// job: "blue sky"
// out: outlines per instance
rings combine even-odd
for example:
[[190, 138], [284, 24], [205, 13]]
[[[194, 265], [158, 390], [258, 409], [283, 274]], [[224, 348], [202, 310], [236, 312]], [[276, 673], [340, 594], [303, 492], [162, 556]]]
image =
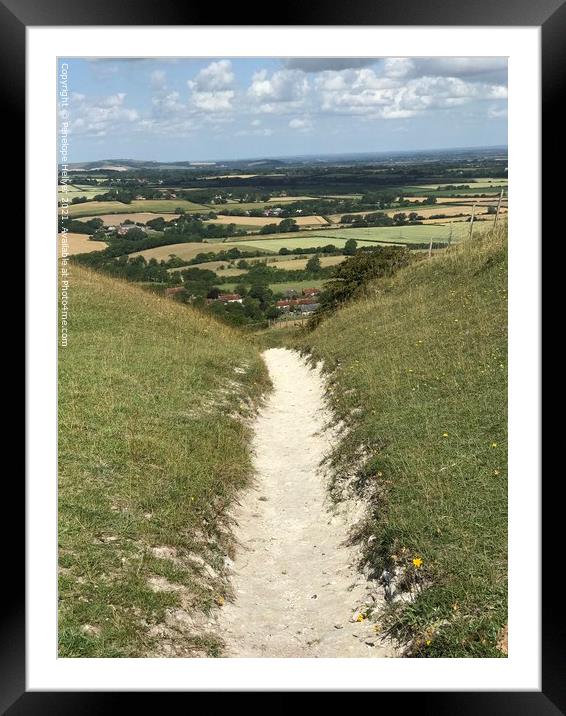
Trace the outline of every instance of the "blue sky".
[[218, 58], [197, 59], [60, 59], [69, 65], [68, 75], [71, 98], [69, 113], [71, 128], [69, 162], [104, 159], [209, 160], [326, 153], [370, 152], [498, 145], [507, 144], [507, 62], [505, 58], [390, 58], [370, 59], [348, 58]]

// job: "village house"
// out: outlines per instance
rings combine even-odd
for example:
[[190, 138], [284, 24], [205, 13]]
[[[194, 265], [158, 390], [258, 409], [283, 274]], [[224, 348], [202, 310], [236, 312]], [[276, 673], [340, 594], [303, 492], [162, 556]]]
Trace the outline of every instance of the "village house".
[[232, 303], [242, 303], [243, 299], [239, 294], [219, 294], [217, 298], [207, 299], [207, 303], [211, 303], [214, 302], [219, 301], [225, 304]]
[[311, 297], [320, 294], [320, 289], [318, 288], [306, 288], [302, 290], [302, 295], [306, 297]]
[[276, 307], [283, 312], [288, 312], [291, 310], [302, 313], [311, 313], [319, 307], [319, 303], [314, 302], [312, 298], [302, 298], [300, 299], [282, 299], [276, 302]]

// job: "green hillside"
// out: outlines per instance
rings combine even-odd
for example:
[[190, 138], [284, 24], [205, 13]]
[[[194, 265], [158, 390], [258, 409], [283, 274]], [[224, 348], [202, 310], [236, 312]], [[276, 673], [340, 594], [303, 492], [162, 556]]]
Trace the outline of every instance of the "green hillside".
[[73, 265], [71, 280], [71, 305], [68, 346], [60, 349], [59, 378], [59, 429], [60, 657], [186, 656], [219, 653], [217, 635], [206, 633], [206, 615], [215, 602], [222, 603], [226, 589], [223, 571], [224, 552], [231, 550], [225, 511], [236, 489], [245, 484], [250, 474], [249, 429], [241, 414], [249, 414], [267, 383], [266, 371], [257, 351], [234, 331], [175, 302]]
[[333, 387], [331, 398], [337, 413], [350, 430], [334, 448], [332, 459], [336, 471], [334, 494], [339, 495], [347, 484], [371, 504], [371, 517], [360, 529], [358, 538], [364, 545], [366, 560], [377, 576], [385, 569], [397, 572], [404, 587], [413, 591], [414, 602], [394, 601], [381, 626], [411, 644], [410, 655], [444, 657], [479, 657], [503, 655], [496, 647], [498, 635], [507, 620], [507, 473], [506, 469], [507, 387], [507, 267], [506, 226], [494, 234], [478, 237], [400, 271], [394, 278], [372, 284], [367, 296], [342, 309], [300, 339], [299, 346], [325, 362]]

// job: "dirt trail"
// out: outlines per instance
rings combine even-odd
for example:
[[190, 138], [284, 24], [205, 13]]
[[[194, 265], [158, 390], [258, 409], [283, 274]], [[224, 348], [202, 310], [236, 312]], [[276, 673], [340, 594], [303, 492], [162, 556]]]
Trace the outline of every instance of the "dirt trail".
[[395, 656], [391, 645], [382, 643], [369, 620], [354, 621], [359, 612], [376, 597], [375, 584], [369, 583], [353, 566], [356, 550], [344, 545], [349, 525], [355, 516], [347, 512], [344, 505], [338, 509], [328, 503], [325, 476], [320, 473], [319, 463], [329, 448], [332, 434], [324, 428], [329, 416], [324, 407], [324, 382], [318, 370], [309, 368], [296, 352], [278, 348], [263, 353], [275, 388], [255, 423], [254, 453], [257, 478], [254, 488], [243, 495], [239, 506], [233, 514], [237, 522], [235, 533], [239, 546], [232, 568], [235, 602], [224, 605], [219, 616], [219, 626], [226, 645], [226, 655], [236, 657], [376, 657]]

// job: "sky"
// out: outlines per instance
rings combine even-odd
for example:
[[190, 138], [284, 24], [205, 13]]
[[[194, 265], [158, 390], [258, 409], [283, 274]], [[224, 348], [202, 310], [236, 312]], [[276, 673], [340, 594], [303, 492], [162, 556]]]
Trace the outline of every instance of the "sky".
[[59, 60], [68, 64], [69, 112], [69, 162], [78, 162], [105, 159], [137, 159], [163, 161], [198, 161], [298, 155], [438, 149], [507, 145], [507, 58], [462, 58], [446, 57], [412, 58], [231, 58], [167, 59], [76, 58]]

